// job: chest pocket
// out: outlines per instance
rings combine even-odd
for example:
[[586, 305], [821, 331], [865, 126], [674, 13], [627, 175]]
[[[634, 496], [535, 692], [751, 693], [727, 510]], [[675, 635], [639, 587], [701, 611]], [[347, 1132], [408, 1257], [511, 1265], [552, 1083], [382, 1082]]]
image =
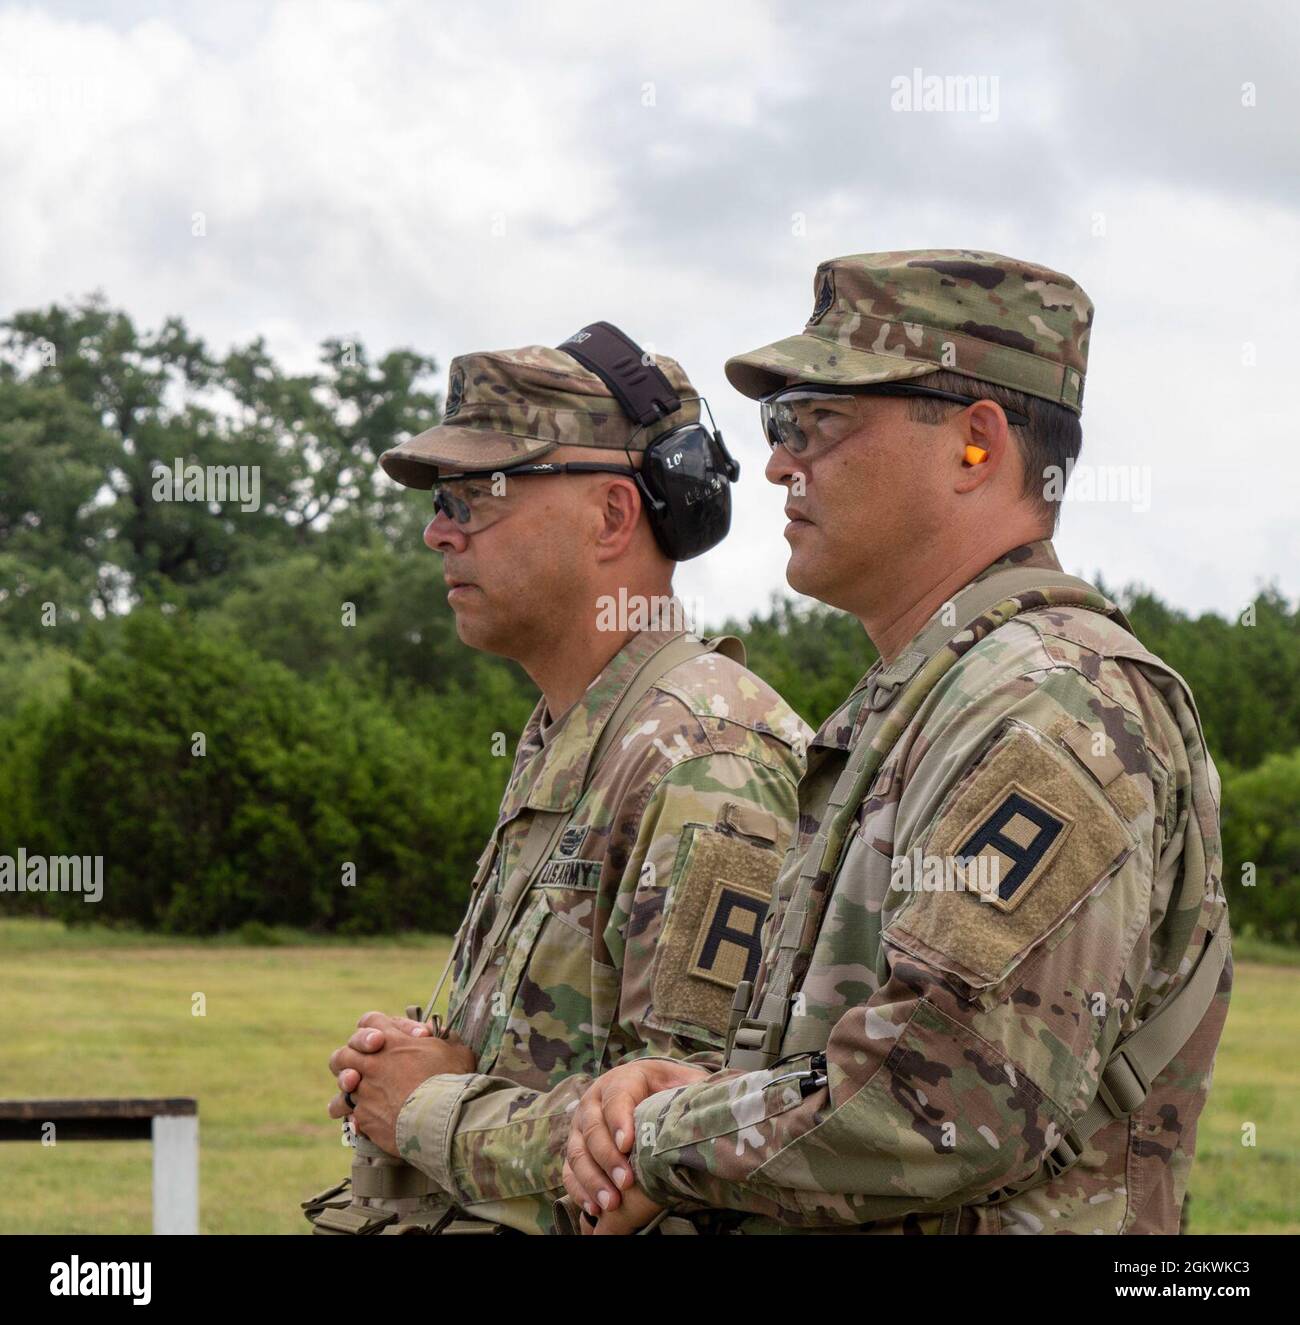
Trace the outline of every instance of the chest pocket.
[[480, 1071], [499, 1074], [536, 1089], [546, 1089], [574, 1073], [594, 1071], [599, 1062], [617, 998], [616, 969], [595, 961], [593, 940], [601, 861], [554, 857], [543, 865], [527, 894], [481, 1016]]

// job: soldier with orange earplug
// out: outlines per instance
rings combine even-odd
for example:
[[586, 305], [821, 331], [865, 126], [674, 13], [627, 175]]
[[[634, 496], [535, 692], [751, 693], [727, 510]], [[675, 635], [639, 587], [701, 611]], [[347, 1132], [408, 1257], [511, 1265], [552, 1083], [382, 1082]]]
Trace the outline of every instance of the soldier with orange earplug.
[[730, 383], [758, 402], [771, 453], [765, 476], [785, 488], [790, 586], [856, 617], [882, 656], [815, 735], [799, 790], [799, 833], [780, 870], [756, 979], [738, 987], [722, 1071], [685, 1063], [617, 1066], [595, 1081], [575, 1110], [566, 1153], [567, 1228], [585, 1212], [596, 1233], [837, 1231], [876, 1234], [1175, 1234], [1233, 980], [1218, 821], [1219, 784], [1187, 684], [1134, 637], [1121, 608], [1092, 585], [1063, 573], [1050, 541], [1059, 511], [1059, 476], [1077, 457], [1092, 302], [1072, 278], [1033, 263], [969, 249], [859, 254], [821, 264], [805, 331], [727, 361]]

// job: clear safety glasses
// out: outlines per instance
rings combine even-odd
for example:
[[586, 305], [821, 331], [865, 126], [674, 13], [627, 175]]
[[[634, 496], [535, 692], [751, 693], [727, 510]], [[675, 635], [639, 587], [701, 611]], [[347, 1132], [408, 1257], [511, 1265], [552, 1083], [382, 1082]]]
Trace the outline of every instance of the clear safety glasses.
[[[846, 387], [793, 385], [771, 394], [760, 401], [760, 415], [765, 435], [770, 447], [784, 446], [790, 454], [811, 462], [865, 425], [862, 400], [870, 396], [923, 396], [971, 406], [980, 398], [907, 383], [890, 383], [882, 386]], [[1022, 426], [1028, 423], [1027, 417], [1016, 410], [1004, 410], [1009, 423]]]
[[444, 513], [466, 533], [475, 533], [491, 524], [505, 512], [510, 498], [509, 481], [521, 476], [553, 476], [574, 473], [609, 473], [635, 477], [636, 471], [630, 467], [591, 463], [577, 462], [523, 465], [504, 470], [468, 471], [440, 478], [432, 490], [435, 511]]

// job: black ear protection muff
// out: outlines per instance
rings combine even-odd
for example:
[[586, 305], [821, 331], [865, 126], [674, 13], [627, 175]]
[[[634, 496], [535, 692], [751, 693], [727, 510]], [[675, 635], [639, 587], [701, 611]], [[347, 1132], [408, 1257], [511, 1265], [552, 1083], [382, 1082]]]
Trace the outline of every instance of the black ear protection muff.
[[[728, 532], [731, 515], [730, 485], [739, 477], [739, 467], [726, 448], [703, 397], [687, 398], [698, 399], [710, 420], [686, 423], [654, 439], [644, 451], [642, 466], [635, 476], [655, 539], [665, 555], [676, 562], [694, 558], [719, 543]], [[666, 377], [637, 344], [609, 322], [597, 322], [583, 328], [557, 347], [603, 380], [628, 418], [645, 428], [681, 409], [683, 401]]]

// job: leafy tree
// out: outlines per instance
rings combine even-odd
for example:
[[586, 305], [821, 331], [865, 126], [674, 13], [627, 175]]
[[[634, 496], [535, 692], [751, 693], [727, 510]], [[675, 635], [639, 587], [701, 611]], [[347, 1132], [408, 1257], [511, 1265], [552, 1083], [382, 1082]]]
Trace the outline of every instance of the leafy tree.
[[[483, 658], [459, 642], [437, 559], [420, 544], [415, 550], [376, 544], [353, 551], [346, 559], [326, 560], [307, 552], [248, 571], [212, 615], [264, 656], [278, 660], [302, 676], [318, 675], [331, 666], [351, 670], [374, 690], [386, 691], [403, 684], [440, 692], [473, 689], [482, 667], [508, 670], [521, 692], [529, 688], [519, 668]], [[353, 624], [344, 627], [345, 612]]]
[[1300, 748], [1285, 754], [1272, 754], [1256, 768], [1242, 772], [1227, 770], [1223, 782], [1222, 828], [1224, 851], [1224, 878], [1229, 897], [1229, 914], [1235, 931], [1293, 944], [1300, 940], [1300, 807]]
[[[363, 345], [331, 339], [323, 344], [321, 372], [289, 375], [274, 364], [261, 338], [218, 359], [174, 317], [155, 332], [139, 332], [130, 318], [96, 294], [75, 306], [18, 312], [5, 324], [0, 360], [0, 472], [5, 494], [0, 503], [1, 603], [49, 592], [74, 616], [93, 606], [101, 615], [125, 610], [146, 595], [192, 606], [216, 603], [245, 569], [328, 541], [349, 547], [410, 535], [425, 506], [378, 473], [377, 456], [404, 436], [436, 422], [438, 401], [429, 384], [435, 361], [409, 350], [393, 350], [372, 365]], [[214, 501], [165, 500], [171, 485], [159, 481], [179, 463], [184, 467], [240, 467], [258, 479], [257, 510], [245, 510], [238, 494]], [[63, 555], [46, 563], [42, 557], [56, 533]], [[32, 529], [52, 531], [36, 545], [17, 536]]]
[[878, 655], [858, 621], [847, 614], [809, 600], [793, 600], [773, 595], [768, 611], [741, 624], [733, 620], [726, 625], [725, 632], [739, 635], [745, 643], [748, 665], [772, 685], [803, 718], [816, 728], [839, 707]]
[[224, 629], [206, 627], [176, 615], [141, 608], [125, 624], [120, 647], [105, 653], [92, 671], [74, 671], [68, 693], [22, 752], [32, 768], [32, 803], [45, 809], [28, 817], [28, 852], [104, 856], [106, 893], [93, 914], [79, 895], [0, 895], [10, 908], [39, 906], [72, 919], [117, 920], [182, 932], [209, 932], [253, 921], [352, 931], [452, 927], [459, 920], [474, 862], [493, 820], [510, 761], [493, 753], [492, 731], [502, 729], [509, 750], [531, 705], [500, 677], [488, 681], [476, 695], [423, 696], [398, 710], [339, 671], [309, 682], [250, 651]]
[[106, 550], [106, 521], [95, 501], [112, 445], [91, 411], [55, 385], [19, 381], [10, 366], [0, 362], [0, 627], [13, 635], [35, 636], [50, 625], [50, 603], [57, 624], [75, 631], [83, 624], [97, 592], [97, 563]]
[[[324, 340], [317, 371], [285, 373], [260, 339], [216, 356], [175, 317], [147, 332], [97, 294], [75, 304], [20, 312], [0, 325], [0, 850], [104, 855], [111, 874], [103, 903], [91, 909], [77, 898], [0, 895], [0, 904], [195, 932], [277, 922], [351, 931], [454, 926], [474, 860], [493, 821], [512, 748], [536, 694], [518, 666], [474, 653], [459, 642], [434, 558], [419, 544], [429, 500], [388, 481], [377, 467], [381, 451], [438, 419], [433, 359], [403, 348], [372, 358], [358, 341]], [[1300, 942], [1300, 856], [1294, 823], [1300, 796], [1300, 607], [1266, 587], [1241, 616], [1187, 615], [1140, 586], [1120, 593], [1140, 638], [1190, 681], [1224, 780], [1225, 873], [1238, 926]], [[838, 707], [877, 655], [856, 620], [819, 604], [774, 596], [767, 610], [726, 628], [746, 640], [751, 665], [816, 726]], [[255, 467], [260, 504], [157, 501], [157, 469], [184, 464]], [[343, 862], [356, 866], [356, 886], [343, 885]], [[1239, 881], [1244, 863], [1256, 868], [1254, 888]], [[207, 754], [192, 753], [194, 732], [204, 733]]]

